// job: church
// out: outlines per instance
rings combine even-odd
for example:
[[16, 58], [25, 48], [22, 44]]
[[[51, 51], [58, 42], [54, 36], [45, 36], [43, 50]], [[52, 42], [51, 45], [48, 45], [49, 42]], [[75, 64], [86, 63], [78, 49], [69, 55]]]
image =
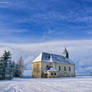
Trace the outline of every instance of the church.
[[71, 61], [73, 60], [69, 59], [69, 54], [66, 48], [65, 47], [63, 54], [64, 55], [58, 55], [51, 53], [42, 52], [32, 63], [32, 78], [51, 78], [66, 77], [74, 77], [75, 75], [75, 64]]

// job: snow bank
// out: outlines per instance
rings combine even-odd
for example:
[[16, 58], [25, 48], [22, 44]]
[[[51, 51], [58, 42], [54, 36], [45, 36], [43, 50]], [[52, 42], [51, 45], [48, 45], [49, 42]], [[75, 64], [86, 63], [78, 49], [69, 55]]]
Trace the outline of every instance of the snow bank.
[[61, 78], [45, 79], [15, 79], [11, 81], [1, 81], [0, 84], [0, 92], [92, 92], [92, 77], [78, 77], [74, 78]]

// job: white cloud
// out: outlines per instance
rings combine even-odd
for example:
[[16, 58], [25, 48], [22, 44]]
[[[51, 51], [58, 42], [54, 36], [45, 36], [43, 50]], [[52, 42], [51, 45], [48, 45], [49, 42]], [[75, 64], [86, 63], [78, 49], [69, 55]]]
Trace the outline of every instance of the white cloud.
[[34, 59], [43, 51], [54, 53], [62, 55], [63, 49], [64, 51], [64, 46], [66, 46], [70, 54], [70, 58], [73, 60], [76, 65], [77, 72], [82, 72], [80, 73], [84, 72], [85, 69], [85, 73], [87, 71], [88, 67], [91, 67], [92, 65], [92, 56], [91, 58], [92, 52], [92, 40], [66, 40], [68, 41], [60, 40], [62, 41], [57, 41], [45, 42], [35, 43], [19, 44], [13, 44], [9, 43], [5, 44], [6, 43], [0, 43], [0, 47], [1, 55], [5, 49], [7, 49], [12, 52], [13, 58], [13, 59], [17, 61], [21, 55], [22, 57], [23, 55], [25, 65], [28, 67], [30, 67], [33, 59]]

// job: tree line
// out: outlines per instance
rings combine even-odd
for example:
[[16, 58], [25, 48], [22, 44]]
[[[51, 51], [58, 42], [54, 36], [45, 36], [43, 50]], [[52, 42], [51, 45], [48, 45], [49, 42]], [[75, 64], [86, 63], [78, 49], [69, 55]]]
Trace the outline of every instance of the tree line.
[[12, 62], [12, 57], [10, 51], [4, 51], [3, 55], [0, 57], [0, 80], [4, 80], [11, 79], [15, 77], [22, 77], [23, 75], [23, 63], [22, 56], [16, 64], [13, 60]]

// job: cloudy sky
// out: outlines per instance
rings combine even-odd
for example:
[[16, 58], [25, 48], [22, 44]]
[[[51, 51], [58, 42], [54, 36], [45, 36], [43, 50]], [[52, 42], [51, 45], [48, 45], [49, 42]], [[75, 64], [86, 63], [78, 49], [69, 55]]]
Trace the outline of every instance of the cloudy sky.
[[74, 62], [76, 65], [76, 72], [79, 74], [89, 74], [92, 70], [92, 56], [91, 58], [92, 52], [92, 1], [90, 0], [0, 0], [0, 53], [1, 56], [3, 52], [6, 49], [10, 50], [12, 54], [14, 60], [17, 61], [20, 56], [23, 56], [25, 64], [25, 66], [30, 67], [31, 65], [32, 60], [42, 51], [51, 52], [58, 54], [62, 54], [65, 45], [69, 51], [70, 55], [70, 57]]

